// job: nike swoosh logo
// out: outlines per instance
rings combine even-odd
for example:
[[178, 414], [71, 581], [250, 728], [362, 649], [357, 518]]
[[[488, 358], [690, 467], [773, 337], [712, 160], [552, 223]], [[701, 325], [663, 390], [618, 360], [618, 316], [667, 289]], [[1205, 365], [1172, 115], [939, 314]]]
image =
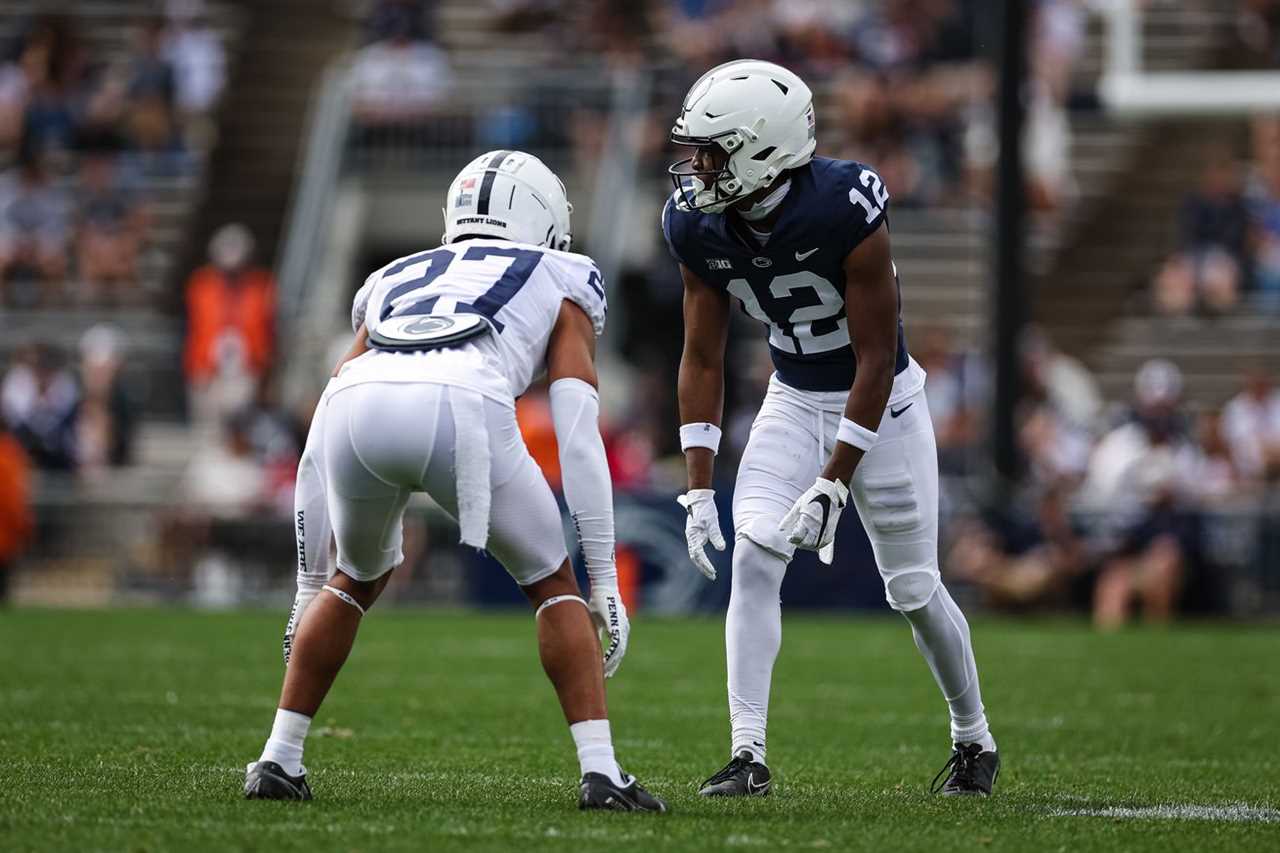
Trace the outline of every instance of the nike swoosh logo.
[[909, 403], [900, 409], [896, 410], [890, 408], [890, 412], [891, 418], [895, 419], [899, 417], [909, 409], [914, 403]]
[[748, 793], [753, 794], [762, 793], [768, 790], [772, 781], [767, 779], [764, 783], [756, 784], [754, 780], [754, 773], [748, 775], [747, 784]]
[[796, 251], [795, 256], [797, 261], [802, 261], [817, 252], [820, 247], [804, 252]]
[[821, 494], [810, 500], [810, 503], [817, 503], [822, 509], [822, 520], [818, 538], [820, 542], [827, 525], [830, 509], [830, 499], [826, 494]]

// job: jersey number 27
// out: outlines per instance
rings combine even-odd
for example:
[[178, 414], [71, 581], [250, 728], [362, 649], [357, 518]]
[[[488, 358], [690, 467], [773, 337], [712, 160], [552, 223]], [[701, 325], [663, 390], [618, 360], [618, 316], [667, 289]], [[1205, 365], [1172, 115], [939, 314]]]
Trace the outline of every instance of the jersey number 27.
[[[511, 262], [490, 288], [471, 303], [448, 300], [450, 304], [442, 304], [443, 297], [428, 295], [429, 288], [459, 256], [449, 248], [438, 249], [412, 256], [386, 271], [385, 276], [395, 275], [416, 264], [427, 261], [427, 268], [420, 276], [397, 284], [389, 290], [383, 302], [380, 320], [393, 316], [439, 313], [468, 313], [479, 314], [489, 320], [496, 332], [501, 333], [505, 325], [495, 316], [525, 285], [543, 256], [540, 251], [494, 246], [473, 246], [460, 256], [462, 261], [480, 261], [493, 256], [512, 258]], [[403, 299], [411, 294], [413, 298]]]

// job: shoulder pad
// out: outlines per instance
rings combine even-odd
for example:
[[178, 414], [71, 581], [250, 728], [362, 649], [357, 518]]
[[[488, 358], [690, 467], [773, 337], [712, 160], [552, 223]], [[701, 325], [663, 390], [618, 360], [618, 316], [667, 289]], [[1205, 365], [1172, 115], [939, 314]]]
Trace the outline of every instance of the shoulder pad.
[[351, 311], [351, 323], [353, 333], [358, 333], [360, 329], [365, 323], [368, 304], [374, 288], [382, 270], [378, 270], [367, 277], [364, 283], [354, 296]]
[[837, 230], [832, 236], [833, 242], [842, 247], [842, 254], [846, 255], [887, 221], [889, 193], [878, 173], [867, 165], [854, 161], [815, 158], [813, 173], [815, 188], [835, 215], [830, 219]]
[[555, 279], [565, 299], [569, 299], [584, 310], [592, 321], [594, 332], [598, 337], [603, 332], [607, 315], [607, 301], [602, 276], [595, 262], [588, 255], [550, 250], [545, 253]]
[[662, 232], [669, 252], [676, 261], [687, 267], [691, 266], [686, 259], [689, 254], [687, 250], [687, 236], [689, 231], [690, 217], [694, 215], [687, 211], [680, 210], [673, 195], [669, 196], [660, 215]]

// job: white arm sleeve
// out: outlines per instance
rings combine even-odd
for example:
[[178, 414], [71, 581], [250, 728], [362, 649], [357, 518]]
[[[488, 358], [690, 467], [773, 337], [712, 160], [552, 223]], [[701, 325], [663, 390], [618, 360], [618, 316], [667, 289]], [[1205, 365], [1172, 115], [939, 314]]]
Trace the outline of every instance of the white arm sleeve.
[[604, 447], [598, 428], [598, 393], [591, 385], [577, 378], [562, 378], [550, 385], [550, 401], [562, 472], [562, 480], [566, 501], [577, 530], [588, 574], [592, 582], [617, 582], [614, 555], [615, 538], [611, 480]]

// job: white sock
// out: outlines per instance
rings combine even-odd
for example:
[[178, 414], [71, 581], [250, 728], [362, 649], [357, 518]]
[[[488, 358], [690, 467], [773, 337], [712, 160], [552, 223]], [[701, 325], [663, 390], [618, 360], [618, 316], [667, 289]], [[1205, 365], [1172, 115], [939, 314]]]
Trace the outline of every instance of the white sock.
[[575, 742], [582, 775], [590, 772], [599, 773], [609, 777], [612, 783], [624, 788], [631, 780], [623, 778], [623, 774], [617, 763], [612, 743], [610, 725], [607, 719], [582, 721], [570, 725], [570, 732]]
[[969, 627], [964, 616], [944, 586], [940, 584], [925, 607], [903, 614], [911, 624], [916, 644], [927, 662], [949, 706], [951, 737], [954, 743], [981, 743], [985, 749], [995, 750], [981, 698], [977, 669], [971, 645]]
[[311, 723], [311, 718], [296, 712], [278, 708], [271, 733], [259, 760], [277, 762], [289, 776], [299, 776], [306, 772], [301, 763], [304, 742]]
[[734, 545], [731, 595], [725, 627], [731, 736], [731, 757], [744, 750], [749, 751], [760, 764], [765, 762], [767, 721], [772, 669], [781, 645], [781, 619], [780, 590], [787, 562], [748, 539], [740, 538]]

